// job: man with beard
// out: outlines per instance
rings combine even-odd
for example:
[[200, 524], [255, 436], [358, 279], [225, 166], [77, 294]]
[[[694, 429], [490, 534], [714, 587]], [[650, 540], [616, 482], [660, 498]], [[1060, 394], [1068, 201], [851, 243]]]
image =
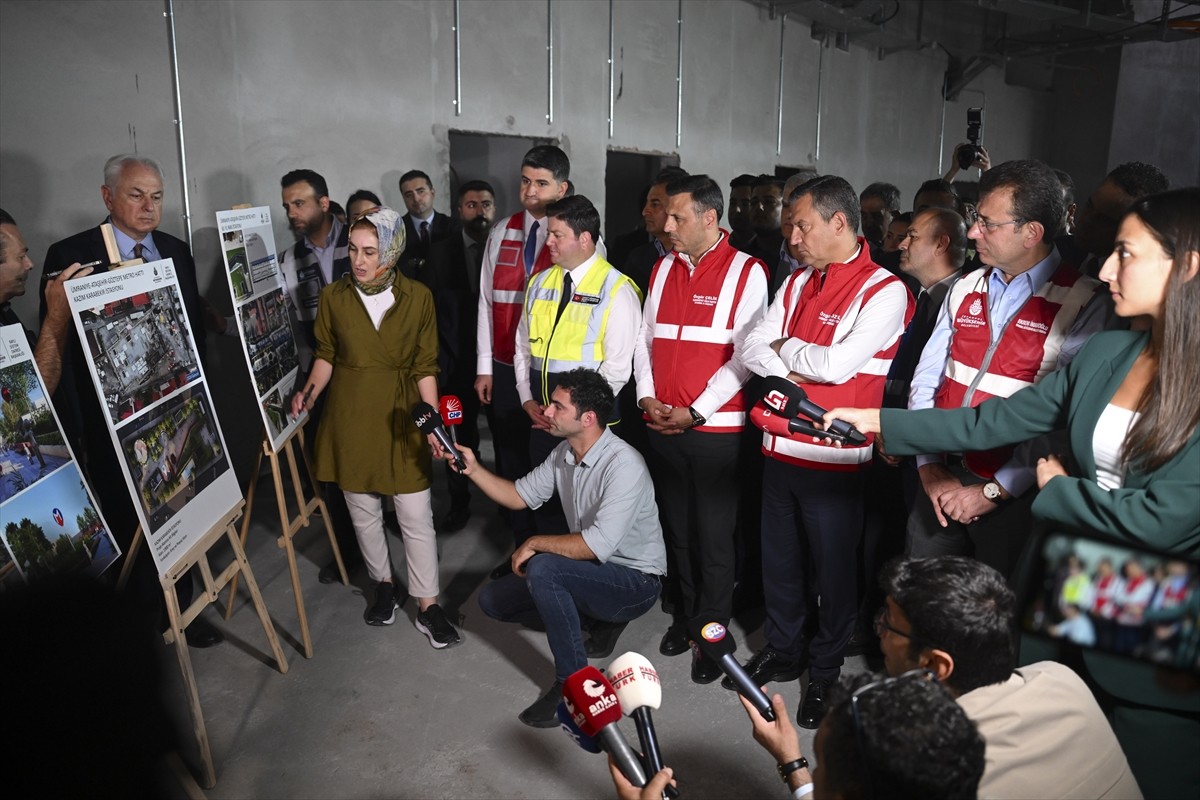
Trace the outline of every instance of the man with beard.
[[[476, 328], [481, 265], [488, 237], [496, 215], [494, 191], [489, 182], [473, 180], [461, 184], [458, 194], [458, 207], [461, 232], [431, 243], [426, 263], [407, 262], [401, 266], [414, 270], [410, 276], [426, 284], [433, 294], [436, 311], [439, 345], [440, 393], [456, 396], [462, 403], [462, 422], [455, 430], [458, 443], [479, 451], [478, 416], [481, 404], [473, 387], [476, 373]], [[469, 519], [469, 480], [446, 465], [452, 507], [438, 526], [443, 532], [462, 530]]]
[[900, 212], [900, 193], [898, 188], [890, 183], [878, 182], [868, 185], [860, 194], [860, 210], [862, 221], [862, 234], [870, 244], [873, 251], [881, 250], [886, 232], [894, 215]]
[[296, 169], [281, 178], [282, 200], [291, 230], [298, 238], [295, 244], [279, 253], [280, 269], [303, 335], [297, 343], [299, 348], [307, 348], [306, 358], [310, 359], [315, 346], [313, 327], [321, 289], [350, 271], [346, 226], [330, 214], [330, 201], [326, 180], [312, 169]]
[[413, 169], [403, 174], [399, 181], [399, 186], [407, 212], [403, 217], [406, 230], [407, 242], [400, 264], [402, 271], [419, 267], [428, 257], [432, 245], [453, 236], [457, 227], [453, 219], [435, 210], [433, 206], [436, 194], [429, 177], [424, 171]]
[[735, 248], [744, 252], [751, 252], [754, 245], [755, 233], [751, 220], [751, 201], [755, 177], [749, 174], [742, 174], [732, 180], [730, 184], [729, 204], [727, 214], [727, 219], [730, 230], [729, 244]]
[[635, 282], [644, 296], [648, 291], [651, 272], [658, 260], [672, 251], [671, 239], [664, 229], [667, 217], [667, 200], [666, 187], [670, 181], [687, 175], [686, 171], [678, 167], [668, 166], [659, 171], [648, 191], [642, 211], [645, 232], [651, 239], [631, 251], [620, 269]]

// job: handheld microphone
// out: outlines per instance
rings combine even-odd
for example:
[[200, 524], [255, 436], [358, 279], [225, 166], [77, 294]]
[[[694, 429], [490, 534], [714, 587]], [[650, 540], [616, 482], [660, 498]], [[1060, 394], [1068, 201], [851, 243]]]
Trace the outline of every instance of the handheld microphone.
[[600, 747], [594, 738], [584, 733], [576, 724], [564, 701], [560, 701], [556, 711], [561, 730], [582, 749], [590, 753], [598, 753], [602, 752]]
[[[657, 672], [645, 656], [632, 652], [627, 652], [612, 661], [604, 671], [611, 683], [621, 705], [628, 715], [634, 719], [648, 774], [655, 774], [663, 769], [664, 764], [653, 722], [651, 710], [661, 707], [661, 684]], [[678, 797], [678, 791], [668, 785], [666, 792], [669, 797]]]
[[621, 705], [610, 683], [598, 669], [590, 665], [581, 669], [569, 677], [564, 684], [563, 693], [565, 703], [575, 722], [584, 733], [598, 740], [599, 744], [611, 757], [627, 780], [636, 787], [645, 787], [646, 776], [639, 760], [616, 724], [622, 716]]
[[429, 403], [419, 402], [414, 407], [412, 413], [412, 419], [422, 434], [433, 434], [443, 448], [455, 455], [453, 459], [458, 472], [466, 470], [466, 464], [460, 453], [443, 426], [439, 415]]
[[[778, 376], [769, 376], [763, 380], [763, 402], [770, 408], [784, 417], [795, 418], [799, 413], [812, 420], [825, 422], [826, 409], [810, 401], [805, 391], [791, 381]], [[828, 423], [827, 429], [823, 431], [814, 429], [816, 435], [858, 445], [865, 444], [867, 440], [863, 434], [847, 422], [835, 419]], [[789, 421], [789, 431], [808, 433], [801, 422], [795, 430]]]
[[755, 685], [743, 667], [733, 656], [736, 649], [736, 643], [723, 624], [713, 621], [702, 623], [694, 619], [689, 624], [689, 635], [705, 655], [717, 661], [722, 669], [735, 683], [739, 693], [751, 703], [765, 720], [772, 723], [776, 719], [770, 700], [760, 686]]
[[439, 409], [443, 425], [447, 428], [452, 442], [456, 445], [457, 441], [455, 427], [462, 424], [464, 415], [462, 401], [456, 395], [445, 395], [440, 398]]

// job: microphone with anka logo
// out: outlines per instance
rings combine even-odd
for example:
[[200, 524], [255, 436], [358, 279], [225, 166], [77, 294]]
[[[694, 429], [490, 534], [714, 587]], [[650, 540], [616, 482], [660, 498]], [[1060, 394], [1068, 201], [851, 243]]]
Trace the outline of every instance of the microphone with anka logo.
[[622, 716], [621, 705], [610, 683], [598, 669], [589, 665], [572, 674], [564, 683], [563, 696], [567, 708], [578, 727], [586, 734], [596, 739], [600, 745], [611, 757], [627, 780], [636, 787], [645, 787], [646, 777], [641, 764], [617, 725]]
[[581, 748], [587, 752], [597, 754], [603, 752], [594, 738], [584, 733], [575, 722], [564, 701], [560, 701], [556, 710], [561, 730]]
[[455, 468], [460, 472], [466, 469], [466, 464], [443, 425], [437, 411], [429, 403], [421, 402], [415, 405], [412, 412], [412, 419], [422, 434], [433, 434], [443, 448], [454, 455]]
[[719, 663], [722, 669], [735, 683], [739, 693], [749, 701], [759, 712], [762, 717], [769, 722], [775, 721], [775, 715], [769, 699], [760, 686], [755, 685], [743, 667], [733, 656], [736, 649], [736, 643], [723, 624], [715, 621], [705, 622], [694, 619], [689, 624], [689, 635], [705, 654]]

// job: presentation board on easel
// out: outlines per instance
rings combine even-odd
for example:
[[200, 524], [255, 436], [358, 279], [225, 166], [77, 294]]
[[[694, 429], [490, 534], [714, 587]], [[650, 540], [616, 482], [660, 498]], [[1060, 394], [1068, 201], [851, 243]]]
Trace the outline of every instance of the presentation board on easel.
[[0, 581], [11, 575], [31, 582], [45, 577], [81, 574], [97, 577], [115, 563], [122, 553], [89, 490], [54, 409], [21, 324], [0, 327], [0, 522], [3, 546], [0, 550]]
[[243, 498], [212, 402], [172, 261], [165, 259], [68, 281], [65, 286], [74, 321], [97, 394], [105, 406], [105, 419], [146, 540], [160, 576], [164, 575]]
[[216, 217], [229, 286], [247, 365], [252, 375], [255, 393], [272, 449], [277, 452], [293, 431], [305, 421], [307, 414], [294, 419], [289, 414], [290, 397], [299, 369], [297, 346], [290, 320], [289, 306], [278, 263], [268, 206], [217, 212]]

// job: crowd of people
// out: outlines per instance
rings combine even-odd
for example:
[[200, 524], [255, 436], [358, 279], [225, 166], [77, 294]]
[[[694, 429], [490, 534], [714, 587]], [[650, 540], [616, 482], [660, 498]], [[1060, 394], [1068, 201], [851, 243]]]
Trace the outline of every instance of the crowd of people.
[[[365, 623], [389, 626], [408, 595], [417, 599], [416, 627], [440, 650], [464, 641], [441, 605], [436, 532], [464, 528], [479, 493], [503, 508], [513, 547], [478, 595], [487, 616], [546, 631], [556, 675], [518, 718], [532, 727], [553, 727], [564, 681], [591, 659], [609, 656], [626, 625], [659, 603], [672, 616], [659, 645], [666, 657], [691, 652], [691, 680], [708, 685], [724, 671], [688, 634], [694, 621], [728, 624], [739, 609], [763, 606], [765, 644], [744, 666], [756, 686], [806, 678], [794, 719], [817, 733], [820, 770], [810, 778], [781, 696], [775, 727], [754, 729], [800, 795], [871, 796], [897, 786], [897, 796], [1133, 796], [1163, 776], [1145, 763], [1132, 771], [1088, 684], [1068, 667], [1049, 661], [1018, 668], [1011, 589], [1035, 529], [1097, 533], [1165, 552], [1195, 553], [1200, 544], [1200, 361], [1200, 188], [1170, 190], [1160, 170], [1142, 163], [1119, 164], [1078, 208], [1070, 177], [1037, 160], [978, 161], [978, 197], [964, 203], [950, 175], [923, 183], [907, 209], [896, 186], [878, 181], [859, 192], [838, 175], [737, 176], [726, 192], [709, 176], [666, 167], [646, 189], [640, 229], [605, 242], [596, 206], [570, 182], [570, 160], [558, 146], [538, 145], [520, 163], [520, 211], [500, 219], [494, 189], [481, 179], [459, 184], [453, 218], [435, 210], [434, 181], [419, 169], [400, 176], [403, 215], [366, 189], [350, 194], [340, 217], [324, 176], [305, 168], [282, 176], [281, 197], [295, 241], [278, 255], [303, 356], [291, 412], [311, 412], [317, 477], [326, 485], [343, 554], [358, 556], [374, 589]], [[137, 524], [66, 307], [62, 282], [108, 262], [97, 227], [52, 244], [43, 264], [37, 362], [111, 528], [127, 542]], [[201, 359], [206, 315], [188, 245], [161, 232], [162, 170], [145, 156], [116, 156], [105, 165], [102, 195], [122, 258], [173, 258]], [[1102, 562], [1083, 587], [1081, 563], [1063, 582], [1053, 621], [1063, 632], [1075, 617], [1130, 651], [1148, 643], [1129, 636], [1172, 590], [1176, 561], [1166, 560], [1161, 581]], [[12, 216], [0, 215], [0, 305], [5, 324], [33, 266]], [[894, 729], [926, 715], [931, 735], [954, 729], [956, 745], [921, 774]], [[457, 448], [421, 431], [413, 411], [451, 394], [463, 403]], [[839, 691], [846, 656], [875, 650], [892, 679]], [[1136, 700], [1130, 705], [1168, 715], [1186, 731], [1158, 751], [1159, 762], [1200, 739], [1195, 712]], [[450, 511], [435, 521], [430, 489], [434, 460], [447, 461]], [[393, 511], [406, 554], [407, 581], [395, 576], [384, 521]], [[221, 633], [199, 617], [186, 631], [193, 647], [217, 644]], [[485, 416], [494, 447], [495, 468], [480, 463], [479, 416]], [[848, 421], [862, 436], [833, 436], [826, 423]], [[1179, 761], [1168, 776], [1189, 780], [1194, 768]], [[1103, 688], [1102, 669], [1084, 677]]]

